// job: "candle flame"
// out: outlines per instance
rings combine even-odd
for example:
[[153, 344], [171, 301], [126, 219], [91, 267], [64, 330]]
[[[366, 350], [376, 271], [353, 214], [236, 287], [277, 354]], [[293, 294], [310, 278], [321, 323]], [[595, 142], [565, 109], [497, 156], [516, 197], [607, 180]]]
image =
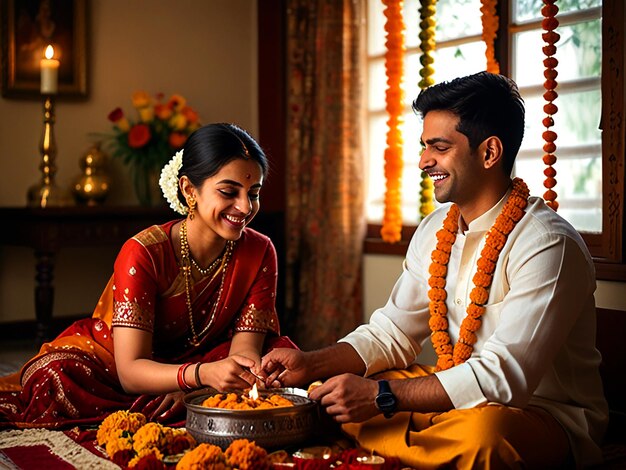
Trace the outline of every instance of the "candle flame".
[[54, 55], [54, 50], [52, 46], [53, 45], [48, 45], [45, 50], [45, 55], [46, 59], [52, 59]]
[[251, 389], [249, 393], [249, 397], [253, 400], [257, 400], [259, 398], [259, 394], [258, 392], [256, 382]]

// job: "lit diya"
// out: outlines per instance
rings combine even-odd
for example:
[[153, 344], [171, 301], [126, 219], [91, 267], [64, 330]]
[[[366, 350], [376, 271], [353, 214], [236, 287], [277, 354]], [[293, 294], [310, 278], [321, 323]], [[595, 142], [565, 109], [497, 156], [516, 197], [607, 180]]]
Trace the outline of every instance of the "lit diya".
[[258, 390], [255, 384], [249, 391], [241, 393], [224, 393], [211, 388], [202, 389], [187, 394], [183, 400], [187, 408], [186, 428], [198, 442], [206, 442], [225, 448], [234, 440], [243, 438], [248, 439], [265, 448], [278, 448], [300, 444], [315, 436], [320, 429], [320, 412], [317, 404], [309, 399], [306, 391], [295, 388], [281, 388], [265, 390]]

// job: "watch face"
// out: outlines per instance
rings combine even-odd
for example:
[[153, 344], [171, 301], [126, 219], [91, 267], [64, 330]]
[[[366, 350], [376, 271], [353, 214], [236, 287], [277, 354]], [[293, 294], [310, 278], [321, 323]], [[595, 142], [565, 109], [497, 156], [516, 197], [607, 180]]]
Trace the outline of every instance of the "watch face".
[[384, 393], [379, 394], [376, 398], [376, 403], [378, 407], [381, 411], [392, 411], [395, 407], [396, 401], [395, 396], [391, 393]]

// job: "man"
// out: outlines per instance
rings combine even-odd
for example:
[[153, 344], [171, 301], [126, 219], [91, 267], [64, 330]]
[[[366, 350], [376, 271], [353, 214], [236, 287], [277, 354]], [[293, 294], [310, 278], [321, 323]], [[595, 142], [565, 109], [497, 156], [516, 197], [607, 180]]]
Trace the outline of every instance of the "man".
[[[436, 200], [444, 204], [421, 222], [410, 244], [401, 274], [386, 305], [374, 312], [368, 324], [359, 327], [336, 344], [316, 351], [274, 350], [262, 359], [263, 368], [270, 374], [268, 384], [303, 385], [317, 379], [327, 379], [310, 393], [361, 446], [385, 456], [398, 456], [404, 464], [422, 469], [452, 466], [459, 468], [552, 468], [596, 463], [601, 457], [599, 446], [607, 421], [607, 410], [598, 369], [601, 358], [595, 347], [594, 265], [579, 234], [539, 198], [529, 197], [525, 183], [510, 176], [523, 137], [525, 108], [515, 83], [503, 76], [484, 72], [433, 86], [422, 91], [412, 106], [423, 118], [421, 167], [433, 180]], [[423, 342], [431, 338], [438, 356], [437, 368], [413, 364]]]

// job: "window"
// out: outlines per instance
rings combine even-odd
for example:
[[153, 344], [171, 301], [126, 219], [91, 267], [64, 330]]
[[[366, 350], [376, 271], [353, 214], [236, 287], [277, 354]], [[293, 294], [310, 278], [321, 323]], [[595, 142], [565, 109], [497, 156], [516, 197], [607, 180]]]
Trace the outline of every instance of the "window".
[[[555, 103], [559, 108], [553, 129], [558, 135], [556, 172], [559, 213], [581, 232], [597, 261], [608, 262], [608, 279], [615, 278], [616, 264], [620, 266], [617, 279], [626, 275], [623, 263], [624, 146], [623, 141], [623, 93], [624, 7], [622, 0], [559, 0], [559, 33], [562, 37], [557, 44], [558, 97]], [[526, 104], [526, 130], [514, 172], [528, 183], [533, 195], [544, 195], [542, 133], [544, 78], [541, 0], [499, 0], [500, 26], [496, 49], [502, 72], [516, 80]], [[382, 218], [385, 182], [382, 170], [386, 134], [384, 48], [385, 39], [383, 6], [381, 0], [368, 0], [368, 129], [369, 171], [367, 201], [367, 214], [371, 237], [377, 238]], [[486, 65], [484, 44], [481, 37], [480, 0], [438, 0], [437, 5], [436, 53], [434, 66], [436, 82], [484, 70]], [[403, 201], [403, 215], [407, 240], [419, 221], [419, 138], [422, 123], [411, 111], [411, 103], [419, 92], [419, 0], [404, 0], [404, 11], [406, 28], [405, 95]], [[372, 251], [401, 253], [405, 246], [397, 249]]]

